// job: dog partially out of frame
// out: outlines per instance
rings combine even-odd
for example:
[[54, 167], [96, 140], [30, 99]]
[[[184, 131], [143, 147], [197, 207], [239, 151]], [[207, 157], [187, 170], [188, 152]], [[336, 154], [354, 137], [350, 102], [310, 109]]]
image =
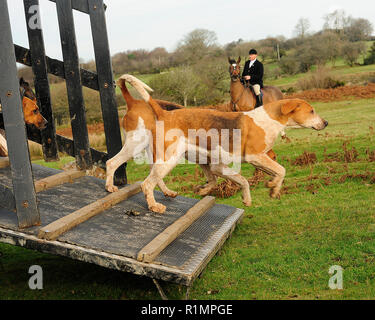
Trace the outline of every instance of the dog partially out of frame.
[[[287, 127], [294, 127], [311, 128], [317, 130], [323, 130], [329, 123], [318, 115], [312, 106], [302, 99], [287, 99], [274, 102], [249, 112], [221, 112], [213, 110], [191, 109], [182, 109], [170, 111], [164, 110], [150, 95], [147, 91], [153, 91], [148, 86], [138, 79], [130, 75], [123, 75], [120, 79], [130, 83], [153, 109], [156, 118], [164, 127], [164, 136], [158, 140], [155, 134], [151, 137], [153, 142], [152, 154], [156, 160], [152, 167], [151, 172], [142, 184], [142, 189], [150, 210], [159, 213], [164, 213], [166, 209], [164, 205], [156, 202], [154, 196], [154, 189], [171, 170], [180, 162], [181, 158], [192, 152], [208, 157], [208, 170], [214, 175], [229, 179], [242, 187], [242, 193], [243, 203], [247, 206], [251, 205], [250, 189], [248, 181], [236, 171], [228, 166], [224, 160], [225, 155], [239, 156], [242, 163], [250, 163], [273, 177], [271, 181], [267, 183], [272, 198], [279, 198], [281, 188], [285, 175], [285, 168], [270, 158], [267, 153], [273, 146], [280, 132]], [[220, 149], [220, 158], [216, 158], [217, 153], [213, 143], [208, 141], [203, 147], [197, 138], [189, 139], [189, 130], [203, 130], [207, 132], [214, 130], [228, 130], [232, 132], [239, 129], [240, 141], [239, 152], [235, 154], [235, 138], [225, 145], [220, 143], [215, 147]], [[143, 120], [139, 117], [138, 130], [144, 128]], [[180, 133], [171, 139], [169, 132]], [[161, 148], [163, 152], [156, 152]], [[235, 135], [230, 133], [231, 138]]]
[[[155, 133], [155, 116], [149, 104], [143, 100], [136, 99], [132, 97], [127, 88], [124, 79], [120, 78], [117, 83], [127, 104], [127, 111], [122, 121], [122, 125], [125, 135], [125, 142], [123, 147], [119, 153], [106, 162], [106, 190], [109, 192], [115, 192], [119, 190], [113, 183], [113, 178], [115, 172], [119, 166], [143, 152], [145, 149], [152, 169], [153, 157], [152, 152], [150, 147], [152, 146], [152, 137]], [[181, 105], [162, 100], [156, 100], [160, 106], [169, 112], [176, 109], [182, 109], [185, 108]], [[168, 189], [163, 180], [161, 179], [158, 183], [160, 189], [164, 192], [165, 196], [172, 197], [176, 197], [177, 193]]]
[[[20, 86], [20, 93], [22, 101], [22, 105], [25, 123], [32, 125], [36, 127], [41, 130], [46, 127], [47, 121], [42, 115], [37, 104], [37, 100], [36, 96], [28, 82], [27, 83], [22, 77], [19, 82]], [[0, 156], [4, 157], [8, 156], [8, 150], [5, 136], [5, 132], [1, 129], [0, 136]]]

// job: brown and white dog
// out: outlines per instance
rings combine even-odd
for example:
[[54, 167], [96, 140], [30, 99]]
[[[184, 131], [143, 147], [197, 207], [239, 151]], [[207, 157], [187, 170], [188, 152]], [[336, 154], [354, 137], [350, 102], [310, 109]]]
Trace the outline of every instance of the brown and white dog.
[[[37, 104], [37, 99], [33, 91], [28, 82], [27, 83], [22, 77], [19, 82], [20, 86], [20, 92], [22, 101], [22, 105], [25, 123], [27, 124], [34, 125], [41, 130], [46, 127], [47, 121], [42, 115]], [[8, 151], [4, 131], [0, 131], [0, 156], [4, 157], [8, 156]]]
[[[149, 209], [155, 212], [163, 213], [167, 207], [155, 201], [153, 192], [156, 185], [178, 164], [182, 157], [186, 157], [189, 152], [207, 156], [208, 162], [207, 166], [212, 175], [222, 176], [229, 179], [242, 187], [243, 202], [247, 206], [251, 206], [251, 199], [248, 181], [235, 170], [229, 167], [226, 157], [234, 159], [239, 156], [241, 162], [247, 162], [273, 176], [273, 180], [266, 185], [271, 188], [270, 196], [277, 199], [280, 195], [281, 186], [285, 176], [285, 168], [270, 158], [267, 153], [273, 146], [280, 132], [287, 127], [299, 127], [323, 130], [329, 123], [319, 116], [312, 107], [306, 101], [299, 99], [287, 99], [274, 102], [249, 112], [240, 112], [232, 113], [198, 109], [183, 109], [166, 112], [149, 94], [150, 88], [138, 79], [130, 75], [124, 75], [120, 78], [130, 83], [141, 95], [143, 99], [149, 103], [155, 113], [158, 123], [162, 123], [164, 128], [163, 135], [153, 134], [153, 155], [156, 160], [149, 175], [142, 184], [142, 189], [145, 195]], [[230, 143], [223, 143], [224, 138], [220, 137], [218, 145], [214, 143], [213, 139], [208, 139], [206, 144], [201, 145], [197, 136], [192, 139], [190, 135], [191, 130], [208, 132], [212, 131], [222, 132], [229, 129]], [[239, 132], [237, 142], [234, 138], [235, 132]], [[143, 124], [139, 124], [140, 129]], [[218, 156], [217, 148], [220, 152]]]

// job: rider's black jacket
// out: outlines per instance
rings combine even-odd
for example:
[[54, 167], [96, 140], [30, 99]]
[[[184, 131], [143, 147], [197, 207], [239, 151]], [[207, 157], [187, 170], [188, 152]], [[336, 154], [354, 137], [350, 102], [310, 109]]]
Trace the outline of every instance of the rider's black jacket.
[[250, 61], [249, 59], [248, 61], [246, 61], [242, 75], [242, 77], [249, 75], [252, 78], [249, 81], [251, 85], [258, 84], [263, 88], [263, 79], [264, 69], [263, 65], [260, 61], [256, 60], [253, 65], [249, 69]]

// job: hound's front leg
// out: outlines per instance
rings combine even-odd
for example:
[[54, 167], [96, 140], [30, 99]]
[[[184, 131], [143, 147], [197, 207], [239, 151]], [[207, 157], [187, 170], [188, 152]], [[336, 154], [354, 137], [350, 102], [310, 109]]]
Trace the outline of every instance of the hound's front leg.
[[279, 164], [271, 159], [268, 155], [264, 154], [258, 154], [256, 155], [246, 155], [246, 161], [254, 165], [255, 167], [260, 169], [270, 175], [274, 177], [272, 181], [269, 182], [265, 185], [270, 188], [271, 188], [270, 193], [271, 198], [280, 198], [280, 192], [281, 188], [285, 175], [286, 169]]
[[123, 164], [138, 154], [144, 149], [148, 146], [148, 142], [146, 139], [140, 142], [138, 137], [137, 140], [134, 135], [128, 134], [125, 140], [125, 143], [123, 147], [117, 155], [110, 159], [106, 163], [106, 185], [105, 187], [108, 192], [117, 192], [119, 187], [114, 186], [113, 181], [115, 171]]
[[[178, 196], [178, 193], [169, 189], [166, 185], [163, 179], [159, 179], [157, 183], [157, 184], [163, 193], [166, 197], [174, 198]], [[153, 155], [150, 149], [151, 148], [147, 148], [147, 153], [150, 165], [150, 170], [151, 172], [154, 165], [153, 162]]]
[[242, 196], [243, 202], [245, 206], [251, 206], [251, 200], [250, 189], [248, 181], [242, 176], [234, 170], [223, 164], [215, 164], [214, 166], [212, 163], [210, 167], [213, 174], [226, 178], [237, 184], [241, 186], [242, 190]]

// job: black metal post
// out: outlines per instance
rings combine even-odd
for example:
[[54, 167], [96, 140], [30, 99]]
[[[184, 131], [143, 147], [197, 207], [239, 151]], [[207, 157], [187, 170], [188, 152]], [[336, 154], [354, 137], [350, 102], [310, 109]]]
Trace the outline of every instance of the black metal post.
[[29, 41], [31, 54], [31, 60], [34, 77], [34, 83], [39, 106], [41, 110], [41, 112], [48, 122], [47, 127], [41, 132], [42, 142], [42, 147], [45, 161], [57, 161], [59, 160], [55, 126], [52, 110], [50, 93], [44, 44], [43, 35], [40, 18], [39, 7], [39, 0], [24, 0], [24, 8]]
[[86, 115], [80, 75], [79, 60], [76, 39], [72, 7], [71, 0], [56, 0], [56, 5], [58, 17], [61, 41], [64, 63], [66, 84], [67, 88], [73, 138], [75, 145], [77, 166], [82, 169], [86, 169], [92, 167], [92, 160], [90, 152], [88, 133], [86, 119]]
[[[63, 62], [46, 56], [47, 72], [61, 78], [65, 79], [65, 70]], [[84, 69], [80, 69], [81, 81], [83, 86], [87, 87], [94, 90], [99, 91], [97, 74], [93, 72]], [[23, 64], [27, 66], [32, 66], [31, 57], [31, 53], [29, 49], [22, 47], [18, 45], [14, 45], [15, 49], [16, 56], [17, 62]]]
[[19, 83], [17, 75], [17, 71], [14, 48], [8, 11], [7, 0], [0, 0], [0, 75], [0, 97], [4, 119], [4, 124], [6, 133], [13, 184], [13, 191], [16, 203], [17, 214], [19, 227], [22, 228], [40, 224], [40, 217], [37, 205], [36, 197], [31, 166], [21, 101], [19, 91]]
[[[102, 0], [88, 0], [91, 25], [97, 71], [101, 101], [101, 105], [106, 139], [107, 150], [109, 158], [111, 158], [117, 154], [122, 148], [122, 144], [118, 113], [116, 100], [114, 79], [113, 75], [112, 64], [109, 46], [105, 14], [105, 8]], [[119, 185], [127, 183], [125, 165], [123, 165], [116, 171], [115, 178], [115, 183]]]

